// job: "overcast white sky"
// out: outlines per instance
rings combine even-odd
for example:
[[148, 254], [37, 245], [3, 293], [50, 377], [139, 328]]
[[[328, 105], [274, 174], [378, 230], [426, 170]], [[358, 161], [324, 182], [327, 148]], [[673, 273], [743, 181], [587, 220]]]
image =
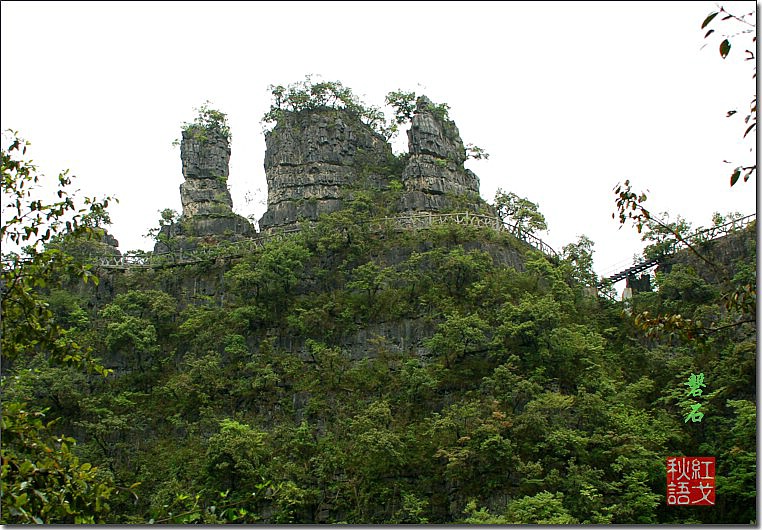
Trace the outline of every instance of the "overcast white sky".
[[[558, 250], [584, 233], [595, 242], [595, 265], [599, 274], [630, 260], [643, 246], [634, 228], [613, 221], [615, 184], [629, 177], [637, 190], [650, 190], [647, 207], [682, 215], [695, 225], [708, 225], [713, 211], [753, 213], [756, 207], [756, 181], [729, 186], [730, 166], [722, 161], [749, 162], [751, 141], [742, 142], [742, 120], [725, 118], [729, 109], [746, 110], [756, 89], [751, 62], [744, 62], [740, 40], [723, 62], [714, 39], [705, 49], [701, 22], [717, 6], [712, 2], [286, 2], [56, 3], [2, 1], [1, 128], [16, 130], [31, 143], [30, 155], [50, 179], [69, 167], [83, 195], [115, 195], [121, 203], [112, 207], [112, 228], [122, 250], [151, 249], [154, 243], [143, 236], [158, 223], [160, 209], [181, 209], [179, 190], [182, 179], [179, 149], [170, 145], [205, 100], [228, 115], [233, 137], [229, 184], [237, 213], [259, 219], [265, 209], [264, 138], [259, 120], [271, 104], [267, 85], [296, 82], [309, 73], [345, 83], [368, 104], [382, 105], [385, 93], [399, 88], [427, 94], [434, 102], [447, 102], [464, 141], [487, 149], [490, 159], [466, 164], [481, 178], [481, 196], [491, 203], [498, 186], [537, 202], [548, 220], [549, 232], [541, 237]], [[756, 2], [725, 2], [730, 12], [743, 13], [756, 9]]]

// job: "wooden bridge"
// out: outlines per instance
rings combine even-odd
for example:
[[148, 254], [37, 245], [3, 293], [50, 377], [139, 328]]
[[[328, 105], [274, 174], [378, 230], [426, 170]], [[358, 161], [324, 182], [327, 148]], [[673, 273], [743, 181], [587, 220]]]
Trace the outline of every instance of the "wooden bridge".
[[[92, 263], [97, 268], [120, 270], [166, 268], [227, 259], [241, 258], [271, 241], [280, 240], [301, 231], [300, 226], [271, 232], [234, 242], [226, 242], [216, 246], [189, 251], [182, 251], [161, 253], [143, 252], [138, 251], [117, 256], [113, 255], [96, 255], [80, 256], [84, 261]], [[452, 223], [465, 226], [483, 227], [508, 233], [532, 247], [553, 258], [558, 258], [557, 252], [541, 239], [513, 224], [505, 223], [498, 217], [467, 212], [455, 213], [441, 213], [421, 212], [374, 219], [368, 222], [372, 232], [417, 230], [425, 230], [434, 226]]]
[[[641, 273], [654, 267], [663, 261], [667, 257], [682, 249], [687, 248], [686, 244], [677, 240], [661, 255], [652, 259], [636, 262], [627, 268], [607, 277], [598, 283], [598, 288], [603, 287], [607, 283], [614, 284], [624, 279]], [[737, 219], [733, 220], [724, 224], [699, 231], [684, 238], [684, 241], [691, 244], [707, 242], [725, 236], [734, 231], [744, 228], [756, 220], [756, 213]]]

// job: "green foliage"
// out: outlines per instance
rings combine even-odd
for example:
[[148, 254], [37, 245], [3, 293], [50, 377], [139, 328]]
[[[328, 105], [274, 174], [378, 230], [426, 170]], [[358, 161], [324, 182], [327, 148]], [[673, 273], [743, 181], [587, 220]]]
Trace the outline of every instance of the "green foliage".
[[3, 406], [2, 427], [3, 437], [1, 482], [2, 486], [2, 521], [6, 524], [88, 524], [108, 522], [109, 502], [115, 489], [111, 479], [89, 463], [81, 463], [73, 451], [74, 439], [63, 435], [56, 436], [51, 433], [53, 422], [43, 423], [44, 412], [31, 412], [26, 404], [5, 401]]
[[465, 524], [484, 524], [495, 525], [518, 524], [579, 524], [578, 520], [569, 514], [568, 510], [564, 507], [563, 502], [564, 497], [563, 493], [551, 493], [544, 491], [533, 496], [527, 496], [510, 502], [506, 508], [504, 514], [498, 515], [491, 514], [485, 507], [477, 509], [476, 500], [470, 501], [466, 508], [465, 512], [468, 517], [461, 522]]
[[160, 211], [159, 227], [157, 228], [150, 229], [146, 237], [150, 237], [168, 245], [170, 244], [171, 238], [161, 230], [165, 227], [170, 227], [170, 228], [178, 222], [180, 217], [179, 213], [172, 209], [167, 208]]
[[108, 220], [105, 210], [112, 198], [108, 197], [99, 202], [95, 199], [85, 198], [84, 202], [85, 208], [77, 206], [66, 188], [71, 185], [72, 179], [66, 170], [58, 175], [55, 196], [52, 201], [44, 197], [43, 183], [35, 165], [25, 158], [27, 148], [30, 144], [18, 136], [18, 133], [9, 130], [4, 133], [5, 139], [2, 150], [2, 195], [4, 218], [0, 231], [0, 237], [3, 242], [19, 245], [24, 244], [24, 254], [31, 257], [41, 251], [42, 247], [65, 228], [68, 233], [86, 233], [99, 220]]
[[[678, 244], [686, 248], [667, 261], [675, 260], [664, 272], [656, 272], [656, 292], [635, 296], [632, 308], [634, 325], [645, 350], [646, 367], [666, 363], [679, 376], [660, 380], [669, 390], [653, 403], [663, 404], [676, 419], [695, 407], [695, 402], [686, 399], [684, 385], [690, 374], [706, 374], [707, 390], [700, 414], [708, 426], [701, 428], [686, 426], [677, 454], [713, 454], [728, 467], [717, 470], [717, 496], [725, 489], [725, 498], [716, 505], [718, 509], [699, 518], [706, 523], [724, 520], [753, 521], [757, 515], [748, 498], [757, 491], [750, 481], [750, 463], [757, 453], [749, 450], [754, 438], [750, 428], [756, 419], [747, 403], [749, 386], [753, 387], [749, 351], [756, 347], [756, 319], [751, 316], [756, 310], [756, 280], [749, 276], [746, 267], [756, 262], [756, 248], [744, 245], [745, 255], [729, 262], [723, 252], [704, 242], [706, 231], [700, 230], [688, 235], [689, 225], [679, 218], [674, 223], [655, 217], [643, 206], [645, 195], [632, 192], [629, 181], [615, 187], [620, 223], [633, 220], [640, 232], [645, 227], [644, 240], [657, 241], [647, 249], [647, 256], [670, 255]], [[647, 492], [648, 477], [633, 470], [617, 483], [630, 490], [610, 513], [616, 518], [625, 518], [642, 523], [652, 523], [659, 520], [656, 509], [660, 499]], [[714, 213], [712, 232], [722, 235], [724, 216]], [[743, 237], [744, 233], [734, 233], [732, 237]], [[730, 213], [731, 221], [739, 216]], [[649, 372], [638, 370], [644, 377]]]
[[[718, 46], [720, 55], [724, 60], [729, 56], [732, 46], [732, 42], [740, 40], [749, 40], [741, 45], [745, 54], [744, 59], [753, 65], [753, 71], [752, 78], [756, 78], [756, 11], [752, 11], [739, 15], [731, 13], [723, 6], [719, 6], [719, 10], [711, 12], [704, 20], [701, 26], [702, 30], [712, 25], [718, 15], [723, 15], [714, 25], [723, 24], [718, 34], [714, 28], [708, 29], [703, 38], [721, 39]], [[727, 112], [727, 117], [743, 116], [743, 139], [755, 137], [757, 124], [757, 98], [754, 94], [746, 111], [739, 113], [738, 109], [732, 109]], [[751, 160], [745, 165], [739, 165], [734, 168], [730, 176], [730, 187], [734, 186], [742, 175], [745, 183], [757, 173], [757, 162]], [[749, 153], [755, 153], [756, 140], [749, 149]]]
[[338, 81], [313, 81], [311, 75], [306, 75], [304, 80], [293, 83], [285, 87], [281, 85], [273, 85], [269, 87], [272, 97], [272, 102], [269, 111], [263, 116], [262, 123], [266, 125], [276, 123], [286, 111], [296, 113], [309, 110], [326, 109], [332, 109], [343, 110], [352, 114], [385, 138], [389, 138], [393, 132], [386, 125], [384, 114], [378, 107], [364, 105], [350, 89]]
[[507, 193], [498, 188], [495, 196], [494, 205], [498, 215], [503, 223], [509, 224], [512, 229], [518, 231], [530, 234], [547, 229], [547, 224], [544, 216], [540, 213], [538, 205], [511, 192]]
[[225, 273], [225, 281], [231, 285], [233, 290], [242, 300], [252, 299], [266, 309], [280, 315], [285, 308], [284, 303], [300, 280], [302, 271], [306, 262], [311, 256], [310, 250], [297, 238], [292, 238], [285, 241], [267, 244], [250, 260], [244, 261], [234, 266], [230, 271]]
[[488, 325], [477, 315], [464, 315], [454, 312], [446, 316], [446, 321], [438, 326], [438, 330], [431, 339], [425, 340], [425, 345], [434, 353], [443, 357], [446, 368], [450, 368], [456, 360], [471, 351], [483, 347], [486, 340], [485, 331]]
[[489, 154], [482, 148], [471, 143], [466, 145], [466, 152], [467, 158], [471, 158], [477, 160], [485, 160], [489, 159]]
[[[56, 315], [98, 334], [82, 335], [106, 349], [120, 368], [115, 377], [88, 392], [86, 381], [41, 371], [39, 381], [13, 379], [13, 395], [35, 395], [44, 405], [57, 403], [84, 438], [78, 451], [111, 473], [120, 485], [138, 482], [136, 502], [111, 501], [122, 520], [164, 522], [393, 523], [612, 524], [674, 522], [673, 512], [662, 512], [665, 456], [690, 450], [719, 455], [730, 463], [723, 489], [740, 507], [706, 519], [727, 521], [749, 516], [755, 457], [753, 403], [744, 383], [754, 377], [754, 343], [742, 347], [719, 334], [714, 345], [726, 359], [713, 371], [706, 370], [707, 396], [705, 426], [725, 433], [696, 434], [682, 420], [680, 386], [708, 350], [687, 351], [679, 342], [665, 344], [642, 338], [616, 308], [600, 307], [577, 294], [577, 279], [589, 274], [590, 246], [582, 238], [557, 265], [538, 253], [526, 252], [524, 272], [497, 265], [484, 249], [499, 243], [483, 231], [444, 227], [416, 234], [388, 232], [382, 241], [338, 214], [324, 218], [298, 236], [274, 242], [211, 273], [225, 296], [190, 305], [158, 287], [150, 274], [141, 282], [124, 284], [98, 312], [89, 311], [85, 320], [61, 308], [71, 299], [57, 293]], [[688, 269], [675, 267], [659, 279], [660, 291], [633, 300], [636, 307], [653, 311], [670, 307], [701, 314], [720, 294]], [[374, 208], [369, 198], [357, 196], [351, 211], [361, 219]], [[146, 353], [141, 362], [150, 379], [138, 378], [134, 352]], [[348, 345], [357, 332], [362, 337], [363, 359]], [[176, 272], [168, 288], [177, 294], [181, 276]], [[399, 325], [412, 331], [380, 332]], [[754, 273], [739, 268], [739, 281]], [[208, 278], [204, 269], [196, 269], [195, 278]], [[65, 387], [46, 383], [58, 377]]]
[[[58, 200], [50, 202], [45, 199], [40, 176], [32, 163], [24, 158], [28, 143], [13, 133], [2, 151], [2, 182], [3, 222], [0, 231], [3, 247], [2, 290], [2, 348], [4, 362], [10, 362], [42, 352], [53, 362], [78, 364], [103, 372], [103, 368], [91, 357], [90, 351], [76, 342], [68, 331], [58, 324], [48, 304], [40, 294], [40, 290], [60, 288], [67, 279], [98, 282], [89, 268], [50, 243], [64, 235], [88, 237], [94, 234], [93, 219], [106, 217], [103, 213], [112, 199], [85, 199], [83, 207], [78, 207], [66, 188], [72, 184], [65, 171], [58, 176], [56, 196]], [[19, 253], [8, 249], [25, 244]]]
[[571, 269], [571, 276], [574, 281], [580, 284], [590, 286], [596, 286], [598, 278], [593, 269], [593, 250], [594, 242], [584, 235], [580, 235], [576, 243], [571, 243], [563, 247], [562, 252], [562, 257], [569, 265]]
[[[704, 454], [718, 457], [718, 506], [692, 514], [695, 522], [726, 524], [755, 520], [756, 436], [755, 385], [756, 325], [749, 321], [753, 291], [736, 291], [757, 281], [753, 239], [742, 247], [752, 256], [734, 263], [727, 283], [719, 284], [700, 267], [676, 265], [657, 274], [657, 291], [634, 296], [631, 308], [641, 321], [622, 313], [620, 305], [582, 295], [582, 286], [593, 284], [592, 242], [583, 236], [565, 248], [561, 260], [550, 259], [491, 229], [443, 223], [421, 231], [370, 230], [371, 221], [385, 214], [397, 188], [374, 193], [353, 189], [344, 208], [249, 252], [208, 263], [121, 272], [101, 271], [98, 291], [49, 277], [43, 285], [30, 284], [28, 294], [44, 307], [56, 341], [101, 353], [114, 371], [108, 378], [95, 377], [67, 363], [49, 366], [51, 346], [42, 335], [12, 336], [19, 353], [3, 375], [4, 411], [3, 514], [25, 523], [49, 513], [51, 522], [167, 523], [536, 524], [684, 524], [686, 514], [664, 508], [664, 458], [676, 454]], [[690, 373], [705, 373], [704, 422], [684, 424], [685, 383]], [[504, 193], [504, 211], [521, 219], [521, 230], [541, 229], [544, 221], [533, 203]], [[35, 469], [53, 458], [62, 484], [71, 476], [76, 484], [62, 489]], [[306, 95], [329, 106], [336, 87], [326, 86]], [[58, 437], [42, 422], [41, 411], [61, 417]], [[29, 487], [46, 496], [67, 495], [68, 502], [47, 503]], [[729, 287], [740, 294], [735, 304], [722, 305]], [[643, 326], [675, 332], [644, 335]], [[176, 216], [167, 211], [161, 222], [171, 226]], [[699, 342], [689, 334], [710, 329]], [[367, 175], [378, 170], [368, 160]]]
[[[730, 423], [731, 427], [728, 433], [731, 443], [721, 457], [721, 467], [718, 474], [717, 494], [731, 496], [754, 501], [755, 493], [756, 467], [756, 448], [753, 442], [756, 437], [756, 407], [753, 402], [746, 400], [727, 400], [727, 405], [735, 414]], [[753, 519], [752, 511], [747, 511], [747, 518]]]
[[264, 458], [264, 434], [253, 429], [249, 426], [230, 419], [223, 419], [220, 423], [219, 432], [210, 437], [206, 454], [207, 468], [206, 472], [211, 488], [221, 491], [226, 490], [236, 491], [241, 490], [254, 490], [259, 483], [263, 481], [258, 469]]
[[210, 108], [210, 102], [206, 101], [200, 108], [194, 108], [197, 114], [193, 122], [185, 122], [182, 127], [182, 131], [191, 137], [203, 143], [209, 140], [210, 134], [224, 138], [228, 142], [232, 141], [231, 133], [226, 114], [216, 109]]
[[[444, 123], [452, 123], [449, 117], [450, 106], [446, 103], [435, 104], [429, 101], [427, 101], [425, 106], [423, 106], [423, 110], [430, 112], [439, 120]], [[421, 108], [421, 98], [418, 98], [416, 101], [417, 106]]]
[[667, 219], [663, 220], [653, 214], [643, 205], [647, 199], [647, 194], [633, 192], [632, 187], [628, 179], [614, 187], [616, 199], [617, 212], [612, 213], [612, 218], [616, 219], [618, 214], [619, 223], [623, 225], [629, 221], [633, 222], [639, 234], [646, 228], [643, 240], [653, 240], [657, 242], [649, 249], [649, 255], [671, 251], [677, 247], [678, 243], [689, 249], [694, 254], [708, 265], [719, 272], [719, 266], [702, 254], [689, 239], [686, 233], [691, 226], [678, 217], [676, 222], [670, 223]]
[[673, 253], [676, 249], [676, 243], [681, 239], [685, 239], [691, 232], [691, 224], [678, 215], [673, 222], [669, 221], [669, 212], [663, 212], [658, 221], [654, 218], [649, 218], [645, 224], [645, 229], [642, 234], [642, 241], [653, 241], [643, 249], [643, 254], [646, 259], [652, 259]]
[[475, 524], [494, 525], [503, 525], [508, 524], [508, 522], [504, 515], [493, 515], [484, 507], [477, 509], [477, 504], [475, 499], [472, 499], [467, 505], [465, 509], [465, 513], [468, 517], [462, 520], [462, 524], [475, 525]]
[[[73, 449], [75, 442], [70, 436], [52, 434], [52, 422], [43, 423], [45, 410], [36, 410], [24, 388], [25, 376], [8, 380], [8, 367], [22, 366], [41, 358], [52, 364], [75, 367], [106, 376], [109, 372], [75, 338], [88, 321], [82, 311], [75, 308], [68, 314], [68, 329], [57, 316], [62, 309], [48, 303], [43, 293], [52, 289], [55, 293], [68, 286], [68, 279], [97, 280], [86, 267], [59, 248], [53, 248], [51, 243], [65, 235], [71, 237], [97, 235], [97, 225], [108, 220], [107, 207], [110, 200], [84, 199], [85, 207], [78, 207], [66, 189], [72, 182], [65, 171], [58, 176], [56, 198], [51, 202], [44, 198], [43, 181], [33, 164], [25, 158], [27, 143], [12, 132], [2, 151], [2, 185], [3, 221], [0, 233], [3, 248], [2, 283], [2, 330], [0, 344], [2, 355], [4, 388], [18, 381], [23, 385], [8, 392], [14, 398], [4, 399], [2, 422], [2, 521], [7, 524], [40, 523], [91, 523], [107, 521], [110, 499], [115, 490], [112, 478], [89, 463], [81, 463]], [[20, 253], [7, 252], [8, 246], [26, 244]], [[59, 301], [66, 296], [58, 294]]]
[[354, 269], [351, 274], [352, 279], [346, 285], [347, 289], [362, 293], [362, 300], [361, 304], [367, 309], [369, 316], [373, 316], [374, 311], [391, 309], [382, 298], [382, 293], [387, 290], [396, 279], [397, 275], [392, 267], [387, 267], [381, 268], [375, 262], [369, 262], [359, 266]]
[[385, 98], [385, 103], [390, 106], [395, 110], [395, 115], [394, 120], [397, 125], [401, 125], [410, 122], [415, 112], [416, 104], [416, 96], [415, 92], [408, 92], [400, 90], [389, 92]]
[[414, 493], [402, 493], [402, 507], [396, 516], [394, 522], [404, 524], [427, 524], [429, 521], [425, 515], [428, 504], [428, 501], [418, 498]]
[[410, 122], [417, 111], [418, 112], [424, 111], [433, 113], [436, 118], [443, 122], [449, 122], [449, 105], [445, 103], [437, 104], [433, 103], [424, 96], [417, 96], [414, 92], [410, 92], [399, 90], [389, 92], [385, 98], [385, 103], [393, 108], [395, 112], [394, 124], [401, 125]]
[[532, 497], [527, 496], [509, 503], [507, 507], [505, 516], [507, 524], [576, 524], [580, 522], [570, 515], [563, 505], [564, 494], [560, 493], [551, 493], [544, 491]]
[[[388, 93], [385, 98], [385, 103], [393, 108], [395, 113], [390, 129], [393, 133], [397, 132], [399, 126], [411, 122], [416, 112], [426, 111], [432, 113], [438, 120], [442, 122], [446, 129], [451, 129], [453, 124], [449, 118], [449, 105], [445, 103], [435, 104], [424, 97], [417, 97], [415, 92], [409, 92], [400, 90], [396, 90]], [[466, 147], [466, 158], [472, 158], [477, 160], [488, 159], [490, 155], [484, 149], [469, 142]]]

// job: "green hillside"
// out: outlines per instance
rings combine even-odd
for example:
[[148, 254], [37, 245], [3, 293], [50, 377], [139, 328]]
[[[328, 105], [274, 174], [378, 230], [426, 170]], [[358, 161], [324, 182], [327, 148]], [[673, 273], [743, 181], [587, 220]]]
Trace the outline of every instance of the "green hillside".
[[[199, 235], [199, 216], [165, 217], [155, 252], [130, 260], [119, 256], [101, 229], [108, 225], [107, 202], [91, 202], [80, 214], [63, 199], [59, 206], [36, 205], [40, 223], [28, 231], [30, 216], [3, 217], [3, 238], [37, 246], [17, 255], [3, 251], [2, 347], [3, 365], [2, 523], [34, 522], [179, 523], [575, 523], [747, 523], [756, 521], [756, 224], [695, 247], [706, 260], [693, 258], [689, 248], [666, 260], [654, 277], [654, 290], [637, 293], [625, 303], [596, 290], [590, 241], [571, 243], [555, 255], [540, 251], [526, 232], [474, 220], [501, 215], [501, 204], [488, 204], [466, 191], [450, 194], [426, 226], [412, 226], [397, 204], [433, 204], [433, 192], [414, 190], [409, 168], [414, 154], [353, 160], [360, 179], [347, 184], [339, 207], [320, 197], [330, 208], [285, 234], [248, 243], [249, 228]], [[716, 506], [667, 506], [666, 457], [680, 455], [717, 458]], [[3, 193], [17, 192], [20, 206], [28, 203], [20, 184], [35, 173], [12, 146], [3, 148]], [[420, 162], [460, 179], [462, 160], [443, 163]], [[698, 398], [686, 394], [690, 374], [703, 374], [706, 387]], [[215, 218], [241, 226], [221, 197]], [[702, 421], [686, 421], [692, 403], [701, 403]], [[291, 207], [309, 211], [305, 203], [289, 198]], [[72, 213], [77, 223], [54, 225]], [[284, 205], [274, 220], [287, 218]]]

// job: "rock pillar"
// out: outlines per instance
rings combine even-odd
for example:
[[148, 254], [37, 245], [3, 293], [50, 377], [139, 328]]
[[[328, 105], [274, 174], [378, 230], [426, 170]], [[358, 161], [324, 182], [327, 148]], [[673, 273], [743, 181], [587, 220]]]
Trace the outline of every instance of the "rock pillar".
[[274, 129], [266, 134], [265, 170], [268, 187], [268, 208], [259, 223], [261, 230], [266, 231], [275, 228], [291, 226], [303, 219], [314, 220], [320, 215], [340, 209], [347, 194], [352, 188], [379, 189], [385, 186], [385, 180], [374, 168], [386, 164], [392, 155], [391, 147], [384, 138], [360, 121], [358, 117], [346, 110], [324, 108], [298, 112], [286, 112], [278, 121]]
[[453, 122], [438, 114], [428, 97], [420, 96], [416, 103], [416, 108], [408, 135], [410, 158], [402, 176], [402, 180], [405, 192], [401, 201], [401, 210], [430, 211], [438, 211], [456, 206], [456, 197], [460, 199], [464, 206], [476, 209], [481, 202], [479, 198], [479, 178], [471, 171], [463, 167], [466, 157], [465, 149], [456, 126]]

